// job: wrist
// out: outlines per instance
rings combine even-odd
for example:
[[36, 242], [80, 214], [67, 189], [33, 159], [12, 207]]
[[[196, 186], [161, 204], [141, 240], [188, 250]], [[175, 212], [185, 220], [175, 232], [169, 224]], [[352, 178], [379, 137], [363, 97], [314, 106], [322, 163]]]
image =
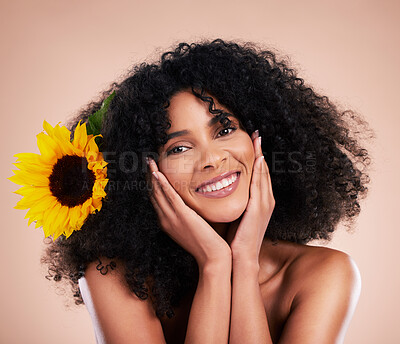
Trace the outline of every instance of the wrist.
[[196, 260], [199, 267], [200, 268], [209, 267], [213, 269], [216, 268], [216, 269], [221, 268], [229, 264], [231, 265], [232, 261], [232, 253], [229, 247], [229, 245], [227, 250], [221, 250], [217, 253], [209, 254], [203, 254], [203, 255], [199, 257], [195, 257]]
[[232, 252], [232, 261], [233, 267], [243, 267], [247, 269], [252, 270], [259, 271], [260, 268], [259, 263], [259, 257], [254, 255], [255, 256], [253, 256], [246, 254], [236, 253]]
[[212, 275], [219, 276], [225, 273], [231, 275], [232, 269], [232, 258], [230, 257], [221, 257], [220, 259], [216, 260], [209, 260], [207, 261], [202, 264], [198, 264], [199, 268], [200, 274], [204, 274], [212, 276]]

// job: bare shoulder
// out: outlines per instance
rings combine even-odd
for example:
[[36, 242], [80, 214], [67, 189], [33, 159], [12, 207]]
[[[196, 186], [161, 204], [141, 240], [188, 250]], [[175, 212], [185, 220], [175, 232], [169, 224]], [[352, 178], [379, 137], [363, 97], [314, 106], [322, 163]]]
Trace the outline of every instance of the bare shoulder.
[[[94, 262], [89, 263], [85, 271], [85, 276], [86, 280], [101, 280], [105, 281], [116, 280], [123, 281], [123, 276], [125, 272], [123, 263], [121, 261], [104, 257], [100, 257], [97, 261], [92, 261]], [[100, 276], [107, 276], [107, 278], [103, 278]]]
[[281, 338], [282, 343], [299, 343], [310, 342], [329, 343], [334, 342], [342, 343], [347, 329], [358, 301], [361, 289], [361, 279], [359, 270], [355, 262], [348, 254], [338, 250], [322, 247], [302, 245], [297, 254], [288, 267], [286, 271], [289, 283], [293, 288], [293, 297], [290, 309], [290, 313]]
[[349, 254], [332, 248], [313, 246], [301, 245], [301, 248], [288, 267], [287, 274], [293, 279], [297, 280], [297, 284], [300, 293], [312, 288], [320, 283], [326, 283], [334, 280], [342, 284], [348, 284], [349, 287], [361, 284], [361, 278], [359, 270], [355, 262]]
[[161, 343], [165, 341], [160, 321], [156, 315], [149, 297], [144, 301], [130, 290], [124, 278], [124, 266], [122, 262], [105, 258], [100, 258], [100, 262], [93, 262], [89, 264], [85, 272], [85, 276], [79, 280], [79, 286], [83, 299], [91, 317], [95, 331], [97, 343], [134, 343], [138, 342], [155, 343]]

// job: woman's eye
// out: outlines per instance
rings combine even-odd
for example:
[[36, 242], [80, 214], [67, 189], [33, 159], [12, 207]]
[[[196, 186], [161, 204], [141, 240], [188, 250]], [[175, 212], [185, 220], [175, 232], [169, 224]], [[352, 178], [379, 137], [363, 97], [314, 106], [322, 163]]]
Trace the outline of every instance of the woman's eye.
[[180, 151], [175, 151], [179, 148], [188, 148], [184, 146], [177, 146], [171, 149], [167, 152], [167, 155], [174, 154], [178, 154], [182, 152]]
[[[175, 147], [174, 147], [168, 151], [167, 152], [167, 156], [171, 154], [179, 154], [183, 152], [178, 150], [182, 148], [187, 148], [189, 147], [181, 146], [177, 146]], [[233, 132], [237, 130], [237, 128], [232, 126], [232, 127], [223, 128], [223, 129], [218, 132], [218, 135], [226, 130], [232, 130], [232, 131], [225, 134], [220, 135], [222, 136], [226, 136]]]
[[[224, 132], [222, 131], [231, 129], [234, 131], [238, 128], [235, 127], [230, 127], [222, 129], [219, 133]], [[230, 131], [229, 133], [225, 135], [221, 135], [224, 136], [225, 136], [231, 133]]]

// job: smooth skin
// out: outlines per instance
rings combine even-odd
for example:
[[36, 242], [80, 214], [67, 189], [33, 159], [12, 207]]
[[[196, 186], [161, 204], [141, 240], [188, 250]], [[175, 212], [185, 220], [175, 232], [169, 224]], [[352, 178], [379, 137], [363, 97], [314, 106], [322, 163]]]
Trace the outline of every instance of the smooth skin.
[[[190, 116], [196, 116], [202, 125], [197, 124], [197, 130], [185, 137], [186, 166], [181, 164], [184, 154], [166, 157], [163, 153], [176, 143], [183, 144], [176, 139], [162, 148], [158, 163], [150, 161], [149, 176], [152, 183], [151, 201], [158, 215], [161, 227], [175, 241], [194, 256], [199, 266], [199, 280], [193, 299], [189, 301], [190, 311], [187, 322], [187, 329], [180, 338], [170, 336], [166, 337], [166, 328], [156, 316], [149, 300], [143, 301], [130, 292], [123, 279], [123, 265], [117, 263], [118, 269], [104, 276], [95, 271], [95, 262], [89, 266], [84, 277], [79, 281], [82, 294], [93, 320], [98, 343], [166, 343], [219, 343], [341, 343], [358, 300], [361, 285], [359, 271], [350, 257], [342, 252], [331, 249], [302, 245], [281, 241], [275, 247], [264, 235], [275, 205], [268, 166], [263, 158], [259, 140], [254, 132], [251, 138], [241, 129], [222, 137], [220, 123], [209, 129], [206, 124], [211, 116], [202, 102], [188, 92], [181, 92], [171, 99], [172, 126], [170, 132], [190, 127]], [[211, 200], [198, 195], [193, 191], [199, 183], [219, 174], [237, 168], [241, 170], [241, 184], [233, 194], [223, 199]]]

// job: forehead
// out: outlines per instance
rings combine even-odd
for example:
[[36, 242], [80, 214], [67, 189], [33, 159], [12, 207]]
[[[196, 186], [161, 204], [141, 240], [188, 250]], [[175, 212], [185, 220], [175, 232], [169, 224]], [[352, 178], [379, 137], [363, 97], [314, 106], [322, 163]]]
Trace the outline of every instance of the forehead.
[[170, 101], [170, 105], [168, 109], [168, 114], [173, 125], [175, 121], [176, 122], [183, 121], [192, 117], [195, 117], [200, 115], [207, 116], [207, 107], [208, 103], [203, 101], [188, 91], [182, 91], [173, 96]]
[[[171, 127], [169, 131], [171, 131], [175, 128], [180, 128], [195, 124], [201, 126], [207, 127], [210, 123], [210, 119], [216, 118], [216, 115], [209, 112], [210, 103], [202, 100], [194, 95], [191, 91], [181, 91], [172, 97], [170, 101], [170, 105], [167, 110], [169, 118], [171, 122]], [[214, 102], [214, 108], [220, 109], [229, 112], [224, 106], [219, 103], [215, 97], [212, 97]], [[218, 120], [214, 120], [212, 124], [218, 123]], [[211, 97], [208, 93], [205, 95]]]

